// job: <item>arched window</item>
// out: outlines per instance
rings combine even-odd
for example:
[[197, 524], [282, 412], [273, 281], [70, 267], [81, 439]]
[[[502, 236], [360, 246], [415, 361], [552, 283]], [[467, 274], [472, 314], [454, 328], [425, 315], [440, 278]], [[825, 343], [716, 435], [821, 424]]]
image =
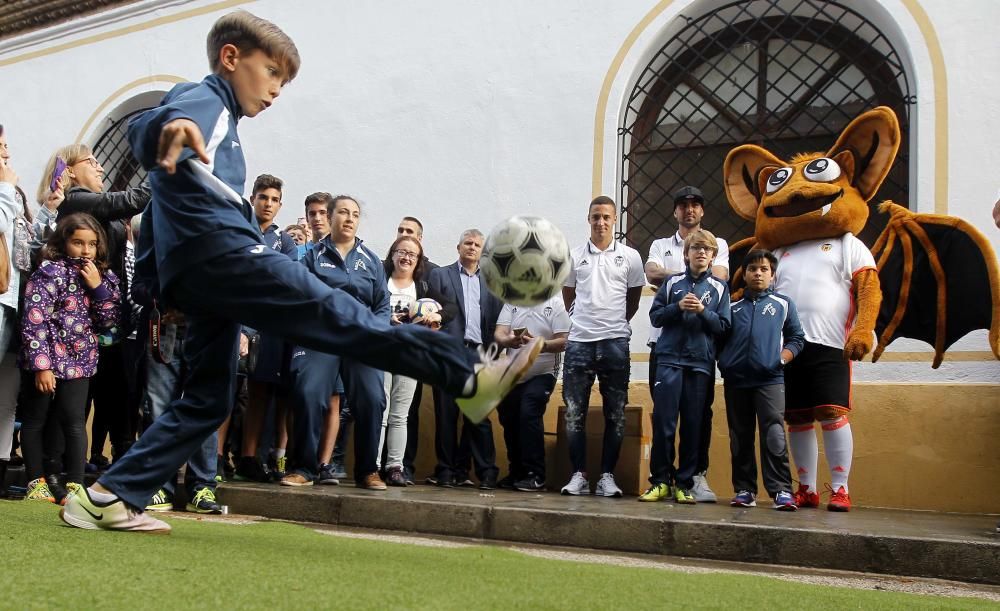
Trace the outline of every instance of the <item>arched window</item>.
[[706, 194], [705, 226], [731, 243], [753, 234], [753, 223], [739, 218], [728, 206], [723, 187], [723, 162], [729, 150], [742, 143], [755, 143], [785, 158], [796, 152], [826, 151], [846, 124], [860, 113], [880, 104], [891, 107], [899, 118], [903, 138], [895, 166], [870, 204], [873, 214], [860, 238], [870, 245], [881, 228], [874, 206], [886, 198], [906, 206], [909, 180], [908, 139], [910, 106], [914, 104], [903, 63], [887, 38], [863, 15], [838, 2], [806, 0], [754, 0], [729, 3], [697, 18], [685, 18], [686, 24], [656, 53], [640, 75], [628, 99], [620, 134], [623, 215], [619, 229], [640, 252], [646, 252], [653, 239], [674, 233], [672, 193], [685, 184], [697, 186]]
[[128, 122], [135, 116], [155, 106], [164, 95], [163, 91], [149, 91], [136, 96], [121, 104], [103, 120], [105, 127], [96, 138], [92, 147], [95, 156], [105, 169], [104, 182], [106, 191], [118, 191], [137, 186], [145, 179], [147, 173], [133, 156], [127, 138]]

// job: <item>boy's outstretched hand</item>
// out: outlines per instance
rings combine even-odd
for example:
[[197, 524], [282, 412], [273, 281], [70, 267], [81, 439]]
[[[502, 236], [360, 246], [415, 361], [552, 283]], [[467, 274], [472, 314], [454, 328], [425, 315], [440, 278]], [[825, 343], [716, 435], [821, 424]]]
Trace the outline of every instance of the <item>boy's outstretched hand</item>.
[[204, 164], [210, 163], [201, 132], [196, 123], [188, 119], [176, 119], [164, 125], [161, 131], [158, 145], [157, 158], [157, 164], [169, 174], [174, 174], [176, 170], [176, 163], [184, 147], [190, 148]]

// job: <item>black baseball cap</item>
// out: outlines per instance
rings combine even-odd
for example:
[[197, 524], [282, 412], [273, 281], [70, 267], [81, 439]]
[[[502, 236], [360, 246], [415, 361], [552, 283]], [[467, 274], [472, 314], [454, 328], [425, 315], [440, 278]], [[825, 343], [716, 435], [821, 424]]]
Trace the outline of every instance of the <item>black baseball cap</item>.
[[674, 193], [674, 206], [675, 206], [683, 201], [695, 201], [701, 204], [704, 204], [704, 197], [702, 192], [697, 188], [693, 186], [685, 186]]

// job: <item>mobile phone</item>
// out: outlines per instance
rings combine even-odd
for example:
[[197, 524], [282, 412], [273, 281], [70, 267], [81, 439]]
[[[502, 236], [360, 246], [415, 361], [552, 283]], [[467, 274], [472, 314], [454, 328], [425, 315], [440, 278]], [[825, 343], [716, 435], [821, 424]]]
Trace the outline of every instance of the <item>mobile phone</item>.
[[59, 180], [64, 172], [67, 168], [67, 164], [61, 157], [57, 157], [50, 186], [50, 191], [55, 192], [59, 186]]
[[518, 328], [514, 328], [513, 331], [515, 337], [519, 338], [527, 331], [526, 327], [520, 327]]

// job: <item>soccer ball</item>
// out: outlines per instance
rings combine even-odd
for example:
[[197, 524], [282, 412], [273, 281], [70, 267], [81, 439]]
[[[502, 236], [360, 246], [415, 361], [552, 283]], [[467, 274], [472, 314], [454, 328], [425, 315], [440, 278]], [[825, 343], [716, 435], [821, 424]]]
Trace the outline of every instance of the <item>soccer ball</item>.
[[409, 322], [414, 323], [420, 323], [427, 315], [440, 312], [442, 307], [436, 300], [429, 298], [423, 298], [415, 301], [410, 305], [409, 314]]
[[480, 268], [488, 289], [504, 302], [521, 306], [533, 306], [544, 302], [559, 292], [570, 270], [571, 258], [569, 247], [561, 231], [553, 224], [544, 218], [532, 216], [515, 216], [499, 224], [491, 231], [484, 244]]

